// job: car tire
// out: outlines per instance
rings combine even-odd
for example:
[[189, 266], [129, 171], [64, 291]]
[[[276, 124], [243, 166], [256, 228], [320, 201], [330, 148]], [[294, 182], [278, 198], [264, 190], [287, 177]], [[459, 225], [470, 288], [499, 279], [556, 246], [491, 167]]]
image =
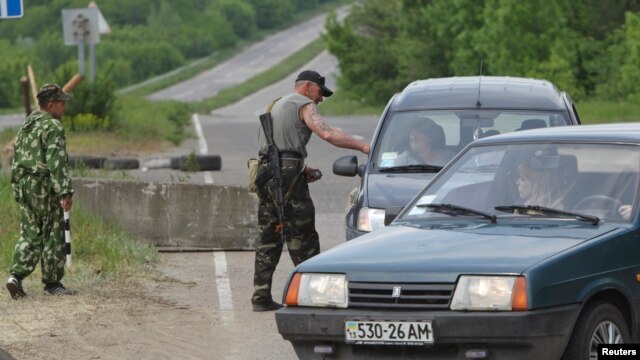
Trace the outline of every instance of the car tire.
[[[221, 157], [218, 155], [196, 155], [195, 157], [197, 162], [199, 166], [199, 171], [216, 171], [221, 169]], [[188, 160], [189, 156], [179, 156], [181, 157], [171, 158], [171, 167], [172, 169], [185, 171], [189, 170], [186, 165]]]
[[72, 168], [76, 168], [84, 166], [85, 168], [94, 169], [99, 169], [103, 167], [106, 160], [107, 159], [103, 157], [85, 156], [69, 156], [68, 161], [68, 165]]
[[597, 358], [597, 350], [598, 336], [603, 333], [613, 333], [620, 336], [620, 343], [629, 343], [631, 339], [628, 325], [625, 320], [622, 314], [618, 308], [608, 302], [598, 301], [588, 305], [581, 314], [575, 326], [569, 342], [561, 360], [586, 359], [590, 358], [590, 353], [595, 353]]
[[109, 159], [105, 160], [104, 165], [104, 169], [117, 170], [122, 170], [137, 169], [141, 166], [138, 160], [139, 159], [126, 158], [122, 159]]

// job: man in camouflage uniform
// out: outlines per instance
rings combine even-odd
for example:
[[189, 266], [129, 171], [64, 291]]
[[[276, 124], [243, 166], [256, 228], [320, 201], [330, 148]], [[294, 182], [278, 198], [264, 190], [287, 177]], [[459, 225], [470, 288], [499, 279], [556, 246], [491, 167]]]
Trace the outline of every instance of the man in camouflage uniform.
[[[304, 166], [304, 160], [307, 156], [306, 146], [313, 132], [334, 146], [358, 150], [369, 154], [369, 144], [362, 142], [324, 122], [319, 113], [316, 105], [323, 101], [323, 97], [329, 97], [334, 93], [325, 86], [325, 78], [313, 70], [305, 70], [298, 75], [293, 92], [275, 101], [270, 108], [273, 120], [274, 142], [279, 151], [282, 177], [283, 181], [282, 190], [285, 195], [284, 224], [284, 231], [287, 247], [292, 260], [295, 266], [320, 252], [319, 238], [315, 228], [315, 208], [309, 192], [308, 183], [319, 180], [322, 174], [316, 169]], [[252, 299], [253, 311], [266, 311], [278, 309], [282, 306], [272, 300], [271, 289], [273, 274], [281, 256], [283, 246], [280, 235], [275, 229], [279, 223], [276, 198], [277, 183], [269, 174], [269, 164], [261, 157], [261, 165], [258, 171], [256, 184], [258, 188], [259, 206], [258, 220], [259, 224], [260, 238], [255, 257], [254, 292]], [[258, 142], [261, 155], [266, 153], [267, 147], [264, 132], [260, 130]]]
[[40, 109], [31, 113], [17, 135], [14, 147], [14, 158], [12, 166], [11, 180], [14, 197], [19, 206], [20, 228], [20, 237], [14, 250], [13, 261], [6, 287], [14, 299], [26, 296], [21, 281], [33, 272], [38, 262], [41, 263], [42, 281], [45, 285], [45, 293], [53, 295], [71, 295], [75, 292], [64, 287], [60, 281], [64, 275], [65, 254], [64, 249], [63, 211], [71, 210], [73, 190], [67, 164], [68, 159], [64, 129], [59, 121], [63, 114], [69, 97], [57, 84], [47, 84], [40, 88], [37, 96]]

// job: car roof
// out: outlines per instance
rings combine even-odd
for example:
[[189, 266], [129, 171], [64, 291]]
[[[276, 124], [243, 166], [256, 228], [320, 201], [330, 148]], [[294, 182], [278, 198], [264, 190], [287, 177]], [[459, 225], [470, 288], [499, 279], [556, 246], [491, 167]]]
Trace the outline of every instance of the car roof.
[[561, 141], [576, 142], [574, 141], [593, 142], [610, 142], [633, 143], [640, 144], [640, 122], [631, 122], [629, 123], [613, 123], [592, 125], [566, 126], [543, 128], [519, 131], [492, 136], [474, 141], [474, 144], [483, 144], [509, 142], [514, 142]]
[[415, 81], [406, 86], [404, 90], [395, 97], [391, 109], [399, 111], [421, 109], [524, 109], [562, 111], [566, 109], [562, 96], [563, 92], [559, 91], [550, 81], [528, 78], [488, 76], [470, 76], [468, 77], [460, 77], [438, 78]]

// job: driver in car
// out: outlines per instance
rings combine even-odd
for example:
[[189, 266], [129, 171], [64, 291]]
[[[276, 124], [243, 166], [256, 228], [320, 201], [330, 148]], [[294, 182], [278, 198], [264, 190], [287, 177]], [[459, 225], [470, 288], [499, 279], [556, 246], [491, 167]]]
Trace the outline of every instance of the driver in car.
[[419, 164], [425, 164], [443, 166], [455, 155], [450, 151], [445, 148], [445, 135], [442, 127], [429, 118], [425, 118], [413, 124], [409, 136], [410, 149], [399, 155], [393, 162], [393, 166], [401, 166]]

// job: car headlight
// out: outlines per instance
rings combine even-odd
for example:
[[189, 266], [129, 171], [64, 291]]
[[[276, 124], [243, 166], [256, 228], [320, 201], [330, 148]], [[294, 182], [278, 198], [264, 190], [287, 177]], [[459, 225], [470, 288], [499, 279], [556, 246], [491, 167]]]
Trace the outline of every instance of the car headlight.
[[384, 227], [385, 213], [385, 209], [379, 209], [363, 207], [358, 214], [358, 220], [357, 229], [361, 231], [365, 231], [370, 232]]
[[468, 276], [464, 275], [459, 278], [450, 307], [453, 310], [491, 310], [514, 311], [524, 311], [527, 307], [526, 282], [524, 277], [508, 276]]
[[345, 274], [302, 273], [296, 273], [289, 284], [285, 298], [285, 303], [290, 306], [336, 307], [339, 308], [346, 308], [348, 304], [348, 286]]

